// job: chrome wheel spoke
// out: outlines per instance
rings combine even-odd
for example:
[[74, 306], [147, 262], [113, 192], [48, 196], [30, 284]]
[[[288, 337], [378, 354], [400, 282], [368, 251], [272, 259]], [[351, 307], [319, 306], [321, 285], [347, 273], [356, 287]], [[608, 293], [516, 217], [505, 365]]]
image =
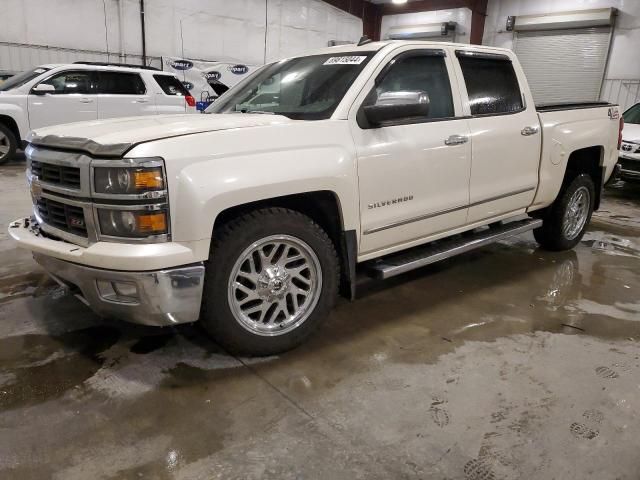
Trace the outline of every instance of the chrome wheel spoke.
[[317, 303], [321, 292], [322, 282], [320, 263], [317, 257], [308, 245], [301, 240], [287, 235], [279, 235], [266, 238], [253, 244], [242, 253], [234, 265], [229, 283], [229, 305], [236, 320], [245, 328], [259, 335], [276, 335], [285, 333], [297, 327], [308, 318]]
[[586, 187], [580, 187], [572, 196], [569, 201], [567, 207], [563, 221], [562, 230], [563, 235], [569, 240], [575, 239], [582, 231], [587, 221], [589, 215], [590, 193]]

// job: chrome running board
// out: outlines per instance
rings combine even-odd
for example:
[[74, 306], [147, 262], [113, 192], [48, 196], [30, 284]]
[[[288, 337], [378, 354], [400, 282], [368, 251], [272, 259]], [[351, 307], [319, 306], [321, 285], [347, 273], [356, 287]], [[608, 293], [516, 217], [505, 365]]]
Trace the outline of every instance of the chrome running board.
[[387, 279], [430, 264], [485, 246], [503, 239], [535, 229], [542, 225], [542, 220], [536, 219], [525, 219], [495, 226], [446, 239], [436, 241], [404, 251], [366, 262], [362, 266], [365, 272], [370, 276], [377, 279]]

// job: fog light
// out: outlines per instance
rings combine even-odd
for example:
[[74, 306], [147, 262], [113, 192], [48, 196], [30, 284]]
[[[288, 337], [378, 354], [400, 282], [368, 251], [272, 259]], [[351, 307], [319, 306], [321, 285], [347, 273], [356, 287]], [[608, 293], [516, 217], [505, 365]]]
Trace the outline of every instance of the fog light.
[[97, 287], [100, 297], [104, 300], [111, 302], [129, 304], [134, 304], [139, 302], [139, 296], [136, 284], [132, 282], [119, 281], [97, 280]]

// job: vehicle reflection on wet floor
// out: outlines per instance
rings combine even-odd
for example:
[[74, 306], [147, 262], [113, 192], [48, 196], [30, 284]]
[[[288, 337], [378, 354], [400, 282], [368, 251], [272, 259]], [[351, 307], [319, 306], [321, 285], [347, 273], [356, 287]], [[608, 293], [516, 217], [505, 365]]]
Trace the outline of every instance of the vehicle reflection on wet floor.
[[[191, 478], [465, 478], [469, 479], [562, 478], [634, 478], [638, 471], [640, 352], [640, 186], [619, 184], [611, 188], [582, 243], [573, 251], [554, 253], [539, 250], [530, 233], [384, 282], [360, 281], [361, 297], [352, 304], [342, 300], [328, 320], [307, 345], [277, 357], [251, 359], [231, 357], [219, 349], [196, 324], [158, 330], [99, 318], [47, 279], [26, 252], [19, 252], [0, 230], [0, 478], [40, 479]], [[0, 185], [9, 199], [0, 209], [3, 225], [30, 207], [20, 180], [21, 164], [3, 168]]]

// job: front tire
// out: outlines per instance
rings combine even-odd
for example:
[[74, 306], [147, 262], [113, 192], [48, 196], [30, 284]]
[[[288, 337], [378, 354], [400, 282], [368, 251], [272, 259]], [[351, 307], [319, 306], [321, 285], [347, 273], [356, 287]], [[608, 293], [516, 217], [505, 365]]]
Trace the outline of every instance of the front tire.
[[595, 188], [592, 178], [586, 174], [579, 174], [570, 182], [564, 186], [555, 202], [550, 206], [543, 218], [543, 226], [534, 230], [534, 237], [542, 248], [553, 251], [569, 250], [579, 243], [585, 232], [593, 212], [595, 200]]
[[282, 208], [267, 208], [248, 213], [230, 222], [215, 232], [211, 257], [207, 263], [201, 320], [204, 327], [229, 352], [257, 356], [277, 354], [293, 348], [302, 343], [327, 316], [337, 297], [339, 266], [335, 248], [325, 231], [308, 217], [298, 212]]
[[17, 141], [12, 131], [5, 125], [0, 123], [0, 165], [6, 163], [14, 157], [17, 147]]

